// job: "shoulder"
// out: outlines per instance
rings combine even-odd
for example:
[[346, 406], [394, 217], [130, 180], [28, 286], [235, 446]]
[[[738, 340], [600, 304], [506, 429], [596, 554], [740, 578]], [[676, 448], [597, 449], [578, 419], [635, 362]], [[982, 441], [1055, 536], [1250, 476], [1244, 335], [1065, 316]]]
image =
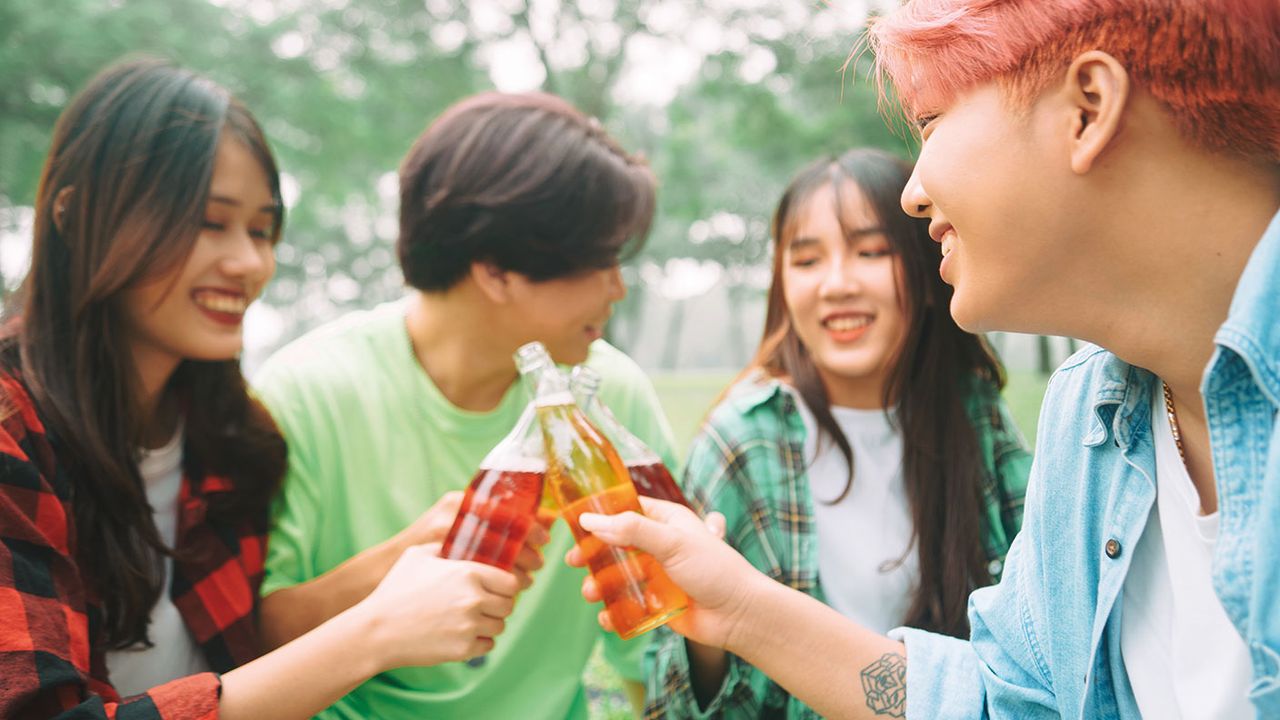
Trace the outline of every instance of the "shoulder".
[[404, 302], [392, 302], [368, 310], [352, 312], [312, 330], [290, 342], [270, 356], [252, 376], [252, 385], [269, 407], [276, 405], [284, 398], [304, 389], [315, 391], [321, 388], [336, 390], [365, 378], [370, 367], [386, 359], [391, 345], [403, 339]]
[[623, 387], [648, 386], [652, 384], [644, 370], [630, 356], [601, 338], [592, 343], [585, 363], [599, 373], [604, 384]]
[[778, 380], [759, 375], [746, 378], [734, 384], [704, 420], [694, 441], [694, 446], [710, 446], [722, 457], [742, 457], [763, 452], [772, 456], [784, 448], [802, 453], [804, 438], [804, 424], [798, 412], [799, 397], [787, 386]]
[[0, 369], [0, 453], [22, 461], [35, 461], [33, 445], [45, 446], [46, 441], [45, 428], [36, 408], [34, 401], [18, 373], [5, 369]]

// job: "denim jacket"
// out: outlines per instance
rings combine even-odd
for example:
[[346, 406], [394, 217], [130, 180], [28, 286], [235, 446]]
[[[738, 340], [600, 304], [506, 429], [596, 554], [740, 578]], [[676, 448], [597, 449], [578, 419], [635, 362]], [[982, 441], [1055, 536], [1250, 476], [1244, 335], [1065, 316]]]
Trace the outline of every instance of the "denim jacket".
[[[970, 599], [971, 641], [965, 642], [908, 629], [893, 631], [907, 646], [907, 709], [909, 718], [1139, 718], [1139, 711], [1120, 655], [1121, 589], [1155, 497], [1151, 407], [1156, 378], [1099, 348], [1078, 352], [1052, 377], [1042, 411], [1022, 530], [1009, 551], [1001, 584], [976, 591]], [[1249, 696], [1259, 718], [1280, 718], [1280, 424], [1280, 213], [1256, 247], [1237, 286], [1228, 317], [1215, 337], [1216, 348], [1202, 381], [1217, 489], [1221, 525], [1213, 559], [1213, 588], [1251, 652], [1253, 675]]]

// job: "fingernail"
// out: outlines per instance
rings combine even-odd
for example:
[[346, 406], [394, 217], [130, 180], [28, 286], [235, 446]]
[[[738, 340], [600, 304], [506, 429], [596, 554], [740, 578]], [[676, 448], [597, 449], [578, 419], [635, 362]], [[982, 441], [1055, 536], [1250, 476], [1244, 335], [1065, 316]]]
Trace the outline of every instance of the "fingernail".
[[578, 519], [579, 525], [585, 530], [592, 532], [606, 528], [608, 521], [605, 515], [594, 513], [582, 513]]

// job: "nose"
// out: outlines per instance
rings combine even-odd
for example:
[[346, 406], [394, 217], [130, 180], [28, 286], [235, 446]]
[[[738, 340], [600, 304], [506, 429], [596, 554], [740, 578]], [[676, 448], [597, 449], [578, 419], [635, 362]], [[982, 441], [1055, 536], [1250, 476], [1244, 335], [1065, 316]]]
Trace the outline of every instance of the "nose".
[[232, 277], [244, 281], [252, 288], [259, 288], [268, 281], [274, 273], [275, 266], [274, 249], [272, 243], [259, 237], [253, 237], [247, 228], [242, 228], [236, 234], [234, 241], [229, 244], [222, 265], [223, 271]]
[[846, 253], [832, 257], [832, 261], [828, 265], [828, 271], [823, 275], [819, 289], [820, 297], [825, 300], [839, 300], [857, 294], [860, 290], [860, 284], [857, 278], [856, 260], [853, 260], [852, 254]]
[[917, 164], [913, 169], [900, 197], [901, 206], [905, 213], [912, 217], [925, 218], [929, 216], [929, 212], [932, 204], [919, 179], [919, 165]]

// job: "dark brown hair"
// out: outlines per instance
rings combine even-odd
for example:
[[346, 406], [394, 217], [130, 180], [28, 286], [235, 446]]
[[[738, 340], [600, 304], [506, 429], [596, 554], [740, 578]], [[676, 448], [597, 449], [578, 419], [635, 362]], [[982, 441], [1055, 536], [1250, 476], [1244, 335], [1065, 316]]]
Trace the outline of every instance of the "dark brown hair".
[[[71, 102], [58, 121], [37, 193], [31, 269], [9, 312], [19, 317], [7, 326], [0, 358], [8, 371], [19, 373], [34, 397], [71, 485], [78, 565], [105, 609], [101, 636], [90, 639], [112, 649], [146, 642], [150, 612], [163, 589], [162, 557], [173, 553], [161, 543], [136, 462], [145, 423], [137, 404], [137, 381], [119, 304], [123, 291], [182, 266], [198, 237], [220, 138], [226, 133], [245, 145], [260, 162], [279, 207], [278, 169], [261, 130], [247, 110], [220, 87], [198, 75], [150, 58], [119, 63], [101, 72]], [[285, 472], [285, 445], [264, 407], [250, 398], [237, 360], [181, 362], [167, 388], [186, 409], [184, 468], [193, 479], [209, 472], [227, 476], [236, 490], [211, 501], [207, 520], [214, 524], [265, 523], [267, 505]], [[278, 214], [272, 237], [281, 233]]]
[[897, 407], [896, 421], [903, 436], [903, 472], [913, 520], [914, 544], [919, 556], [920, 583], [903, 622], [907, 625], [958, 636], [967, 635], [967, 598], [972, 589], [991, 583], [982, 542], [981, 488], [985, 471], [977, 437], [966, 410], [966, 397], [988, 385], [993, 393], [1003, 386], [1003, 369], [984, 340], [959, 328], [948, 312], [952, 291], [939, 277], [940, 248], [928, 235], [927, 221], [906, 216], [898, 199], [910, 175], [910, 165], [880, 150], [856, 149], [837, 157], [820, 158], [800, 171], [783, 194], [773, 218], [774, 260], [763, 339], [744, 375], [762, 369], [772, 376], [787, 377], [815, 417], [820, 442], [834, 442], [849, 465], [849, 484], [836, 501], [843, 500], [855, 479], [851, 447], [831, 412], [828, 393], [810, 355], [793, 328], [782, 287], [784, 250], [795, 231], [796, 217], [819, 188], [832, 186], [838, 204], [833, 209], [843, 226], [842, 190], [851, 184], [860, 192], [877, 216], [899, 264], [899, 295], [909, 327], [884, 389], [884, 408]]
[[597, 123], [558, 97], [542, 93], [506, 94], [494, 92], [473, 96], [450, 107], [428, 127], [406, 156], [400, 170], [400, 227], [398, 253], [407, 284], [425, 291], [447, 290], [460, 280], [474, 261], [487, 261], [539, 281], [612, 266], [643, 243], [655, 210], [655, 181], [644, 161], [625, 152]]

